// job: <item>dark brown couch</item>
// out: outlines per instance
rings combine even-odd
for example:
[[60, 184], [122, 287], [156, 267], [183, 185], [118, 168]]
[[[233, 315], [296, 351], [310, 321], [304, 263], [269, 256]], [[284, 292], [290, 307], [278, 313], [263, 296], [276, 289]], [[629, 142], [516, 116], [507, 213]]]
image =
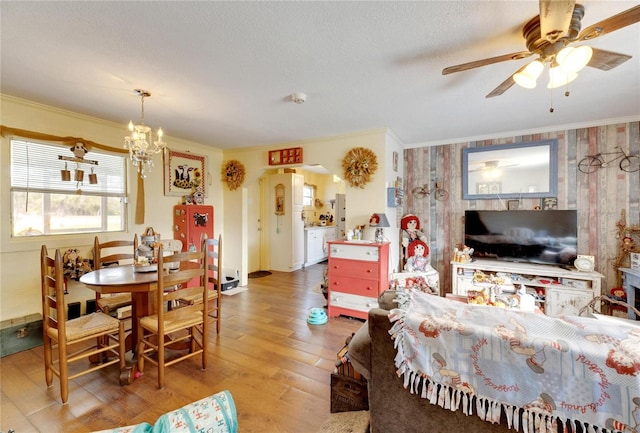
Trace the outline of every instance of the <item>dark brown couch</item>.
[[367, 321], [353, 337], [349, 346], [349, 355], [354, 368], [366, 377], [368, 382], [371, 433], [430, 433], [459, 432], [468, 433], [515, 432], [508, 428], [505, 420], [500, 424], [494, 424], [482, 420], [475, 414], [467, 416], [461, 411], [454, 412], [429, 403], [429, 401], [404, 389], [402, 379], [397, 376], [394, 361], [396, 351], [389, 333], [391, 326], [388, 316], [388, 310], [396, 306], [393, 302], [394, 292], [388, 291], [381, 295], [379, 302], [380, 308], [371, 309]]

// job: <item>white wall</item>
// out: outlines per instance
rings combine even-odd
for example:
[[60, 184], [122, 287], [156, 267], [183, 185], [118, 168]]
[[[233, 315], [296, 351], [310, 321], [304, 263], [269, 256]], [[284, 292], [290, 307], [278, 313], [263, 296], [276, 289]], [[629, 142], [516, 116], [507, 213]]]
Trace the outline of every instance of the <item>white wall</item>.
[[[68, 235], [22, 238], [11, 238], [10, 179], [10, 137], [3, 137], [0, 152], [0, 321], [18, 318], [41, 311], [40, 296], [40, 273], [39, 256], [41, 245], [45, 243], [50, 251], [57, 248], [78, 248], [83, 256], [90, 258], [94, 235]], [[1, 110], [0, 124], [6, 127], [22, 129], [54, 135], [79, 137], [121, 149], [124, 137], [128, 132], [126, 123], [119, 124], [18, 99], [0, 94]], [[129, 229], [126, 233], [103, 234], [99, 237], [106, 240], [133, 237], [134, 233], [142, 233], [146, 227], [151, 226], [162, 234], [162, 238], [172, 238], [172, 207], [180, 202], [180, 197], [165, 197], [163, 193], [163, 173], [162, 158], [158, 154], [153, 170], [145, 182], [145, 198], [146, 216], [144, 224], [133, 225], [136, 199], [136, 173], [131, 167], [128, 184], [130, 200], [128, 210]], [[205, 203], [215, 207], [214, 228], [216, 235], [224, 230], [224, 206], [220, 176], [222, 152], [211, 147], [174, 138], [169, 135], [164, 138], [171, 150], [188, 151], [208, 157], [208, 173], [205, 177], [209, 191]], [[95, 295], [81, 284], [72, 284], [71, 300], [91, 299]]]
[[[392, 144], [402, 159], [402, 150], [398, 141], [388, 134], [387, 129], [378, 129], [369, 131], [327, 138], [291, 142], [257, 148], [249, 148], [225, 151], [224, 162], [234, 159], [242, 162], [245, 167], [246, 175], [245, 186], [234, 191], [225, 188], [225, 236], [233, 236], [234, 242], [225, 244], [225, 266], [240, 269], [241, 285], [247, 285], [248, 257], [242, 252], [247, 250], [249, 234], [245, 224], [237, 224], [238, 215], [243, 215], [248, 205], [248, 185], [257, 180], [266, 171], [275, 168], [268, 165], [268, 152], [284, 148], [303, 147], [303, 165], [320, 164], [331, 173], [342, 174], [342, 160], [348, 151], [355, 147], [364, 147], [373, 151], [378, 157], [378, 171], [364, 188], [353, 188], [347, 184], [345, 192], [348, 204], [347, 208], [346, 227], [352, 228], [358, 225], [367, 225], [370, 217], [374, 213], [386, 209], [386, 186], [398, 173], [391, 173], [387, 167], [391, 167], [387, 142], [390, 137], [394, 140]], [[392, 242], [392, 246], [397, 244], [397, 231], [393, 227], [384, 231]], [[263, 242], [262, 249], [267, 251], [271, 250], [268, 237]], [[373, 231], [365, 232], [365, 238], [373, 239]]]
[[[331, 173], [342, 174], [341, 160], [352, 147], [367, 147], [377, 154], [379, 169], [365, 188], [353, 188], [347, 184], [345, 192], [348, 205], [346, 225], [350, 229], [358, 225], [367, 224], [372, 213], [386, 211], [392, 225], [397, 224], [392, 215], [393, 209], [386, 208], [386, 187], [392, 184], [398, 174], [391, 169], [392, 149], [402, 154], [400, 142], [384, 128], [369, 131], [334, 137], [222, 152], [220, 149], [167, 136], [165, 140], [172, 150], [188, 151], [208, 157], [208, 172], [205, 178], [210, 190], [204, 204], [215, 206], [214, 235], [222, 234], [224, 241], [224, 268], [240, 270], [241, 285], [247, 285], [249, 224], [248, 217], [249, 184], [258, 180], [265, 170], [272, 169], [268, 164], [268, 150], [292, 147], [303, 147], [305, 164], [321, 164]], [[40, 297], [39, 252], [43, 242], [50, 249], [78, 248], [83, 256], [90, 256], [94, 235], [66, 235], [12, 239], [10, 224], [10, 137], [3, 138], [0, 153], [0, 303], [0, 322], [41, 312]], [[121, 124], [107, 121], [7, 96], [0, 95], [2, 106], [0, 124], [7, 127], [22, 129], [60, 136], [73, 136], [120, 148], [128, 131], [126, 121]], [[141, 233], [150, 225], [165, 238], [172, 238], [172, 207], [181, 202], [179, 197], [164, 196], [162, 167], [159, 156], [155, 168], [145, 182], [146, 218], [144, 224], [132, 225], [137, 196], [133, 169], [129, 174], [130, 205], [128, 210], [130, 225], [127, 232], [101, 236], [106, 240], [132, 237], [134, 233]], [[232, 158], [241, 161], [246, 169], [245, 186], [232, 191], [221, 180], [221, 166]], [[392, 243], [392, 270], [397, 260], [396, 248], [398, 232], [394, 227], [385, 230], [385, 234]], [[94, 294], [79, 284], [72, 284], [72, 298], [90, 299]], [[262, 248], [270, 249], [268, 238]], [[373, 239], [372, 231], [364, 236]], [[170, 135], [170, 126], [163, 125]]]

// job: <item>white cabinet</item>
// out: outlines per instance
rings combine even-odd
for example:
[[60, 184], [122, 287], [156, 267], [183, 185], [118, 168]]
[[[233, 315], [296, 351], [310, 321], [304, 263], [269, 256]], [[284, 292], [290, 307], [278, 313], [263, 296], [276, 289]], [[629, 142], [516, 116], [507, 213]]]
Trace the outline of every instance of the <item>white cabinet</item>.
[[540, 306], [548, 316], [569, 315], [577, 315], [582, 307], [588, 304], [593, 298], [601, 295], [601, 282], [603, 275], [597, 272], [585, 272], [548, 265], [504, 262], [495, 260], [477, 259], [469, 263], [451, 262], [452, 268], [452, 294], [466, 296], [469, 290], [482, 290], [474, 282], [473, 276], [475, 271], [481, 271], [488, 275], [494, 275], [502, 273], [511, 280], [514, 290], [523, 284], [528, 288], [535, 290], [545, 297]]
[[305, 266], [307, 266], [321, 262], [328, 258], [328, 246], [327, 242], [335, 240], [335, 226], [319, 226], [317, 227], [310, 227], [305, 229]]

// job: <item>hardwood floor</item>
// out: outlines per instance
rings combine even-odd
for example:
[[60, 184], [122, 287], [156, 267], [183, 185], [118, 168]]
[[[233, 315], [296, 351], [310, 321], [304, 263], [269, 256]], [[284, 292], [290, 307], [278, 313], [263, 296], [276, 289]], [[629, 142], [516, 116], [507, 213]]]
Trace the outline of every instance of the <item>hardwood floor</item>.
[[291, 273], [274, 272], [271, 276], [249, 280], [248, 290], [233, 296], [223, 296], [221, 333], [210, 330], [210, 348], [207, 371], [201, 371], [198, 359], [188, 360], [168, 368], [165, 388], [157, 390], [157, 371], [150, 368], [130, 386], [118, 386], [118, 370], [116, 366], [70, 381], [69, 404], [61, 405], [57, 378], [52, 388], [46, 389], [41, 347], [0, 358], [0, 432], [14, 429], [16, 433], [37, 432], [87, 432], [143, 422], [153, 424], [160, 415], [225, 389], [229, 390], [236, 404], [240, 433], [315, 433], [329, 415], [330, 397], [330, 374], [333, 370], [337, 351], [343, 346], [345, 339], [362, 325], [362, 320], [343, 317], [331, 318], [326, 325], [309, 325], [306, 321], [309, 308], [327, 305], [323, 295], [313, 289], [321, 283], [325, 265], [319, 264]]

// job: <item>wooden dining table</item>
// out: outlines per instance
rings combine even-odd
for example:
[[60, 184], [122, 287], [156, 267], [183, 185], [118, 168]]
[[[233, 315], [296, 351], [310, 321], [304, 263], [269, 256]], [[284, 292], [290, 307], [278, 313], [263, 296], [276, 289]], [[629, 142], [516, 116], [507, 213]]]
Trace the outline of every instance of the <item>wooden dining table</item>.
[[151, 310], [149, 293], [157, 289], [158, 276], [157, 271], [145, 272], [136, 271], [133, 265], [123, 266], [102, 268], [85, 274], [80, 277], [80, 282], [84, 284], [89, 288], [103, 295], [119, 293], [132, 293], [132, 309], [131, 313], [132, 325], [132, 330], [126, 341], [126, 350], [135, 352], [136, 346], [138, 341], [137, 326], [139, 318], [149, 315]]

